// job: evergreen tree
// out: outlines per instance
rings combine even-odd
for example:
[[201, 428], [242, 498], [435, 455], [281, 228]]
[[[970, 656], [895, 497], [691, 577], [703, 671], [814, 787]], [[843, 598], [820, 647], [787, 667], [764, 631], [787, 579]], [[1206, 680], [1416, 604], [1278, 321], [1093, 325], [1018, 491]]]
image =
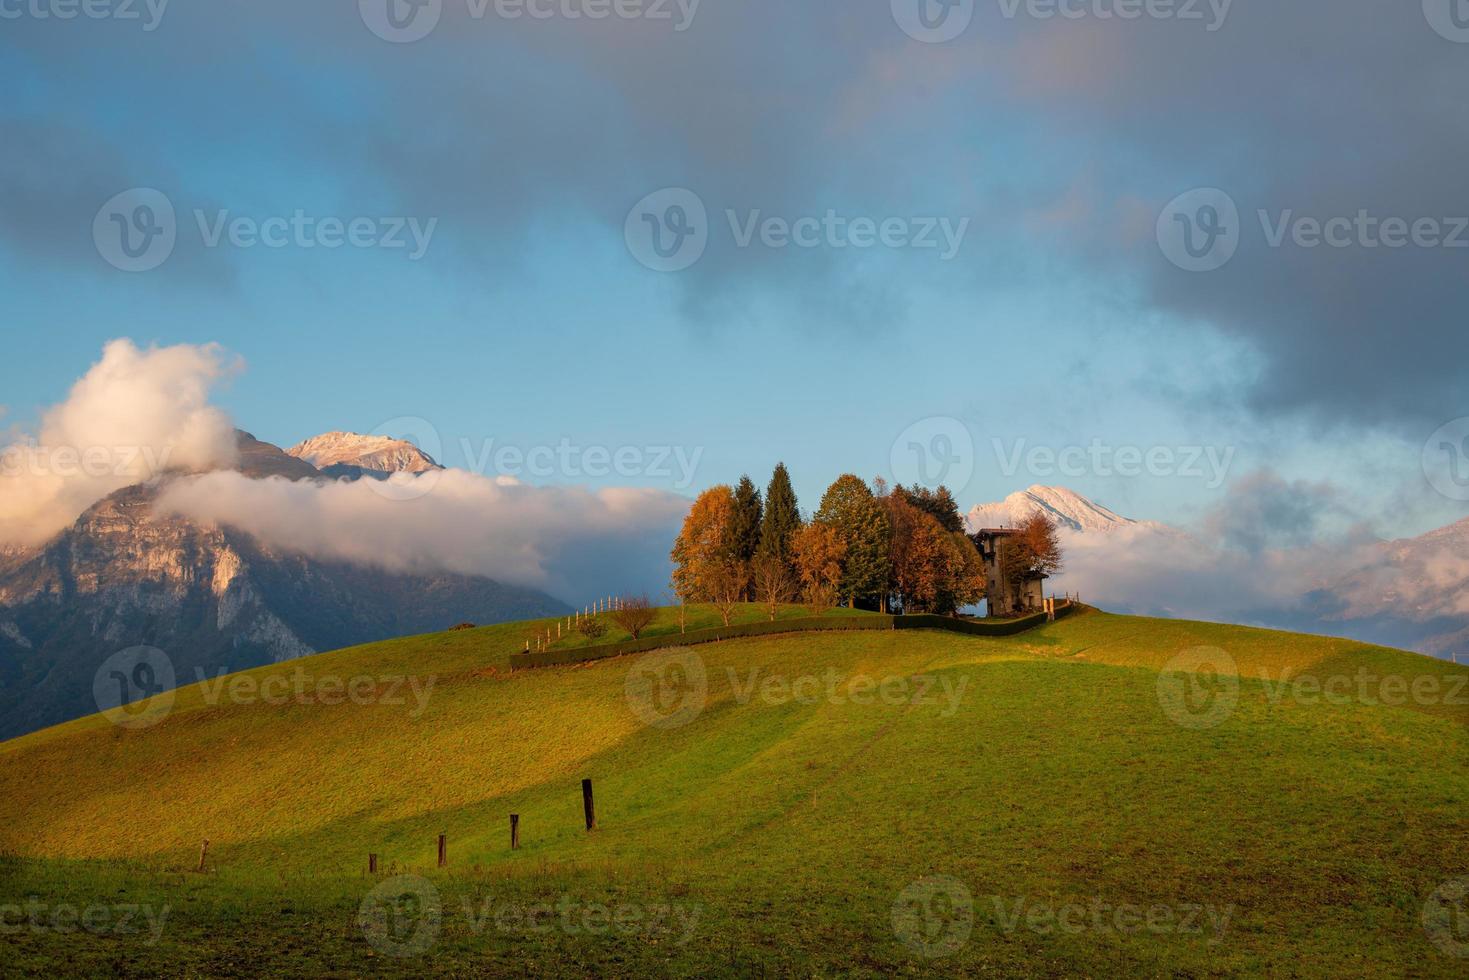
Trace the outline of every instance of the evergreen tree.
[[760, 494], [747, 474], [741, 478], [734, 491], [733, 508], [729, 530], [729, 545], [731, 553], [739, 560], [747, 562], [754, 559], [758, 545], [762, 520], [762, 504]]
[[777, 463], [765, 495], [758, 551], [761, 556], [777, 556], [795, 569], [792, 536], [801, 529], [803, 523], [799, 512], [797, 499], [792, 487], [788, 472], [783, 463]]
[[832, 527], [846, 545], [841, 586], [842, 595], [854, 606], [859, 602], [875, 603], [880, 607], [887, 592], [889, 576], [889, 520], [884, 508], [861, 478], [845, 473], [830, 486], [813, 521]]
[[[734, 492], [733, 507], [729, 529], [729, 551], [736, 561], [747, 569], [751, 568], [757, 551], [762, 520], [762, 505], [759, 492], [746, 474], [740, 480]], [[741, 598], [748, 599], [749, 581], [741, 587]]]

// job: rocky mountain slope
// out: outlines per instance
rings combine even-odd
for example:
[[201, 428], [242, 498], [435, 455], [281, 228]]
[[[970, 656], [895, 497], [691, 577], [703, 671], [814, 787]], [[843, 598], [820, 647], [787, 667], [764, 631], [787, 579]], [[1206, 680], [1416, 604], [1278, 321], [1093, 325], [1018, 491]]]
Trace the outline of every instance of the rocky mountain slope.
[[443, 468], [430, 456], [409, 442], [384, 436], [363, 435], [349, 432], [334, 431], [310, 438], [286, 450], [287, 455], [307, 462], [330, 477], [353, 477], [362, 476], [383, 477], [396, 472], [416, 473]]
[[[0, 739], [98, 710], [91, 687], [98, 667], [110, 654], [139, 644], [161, 648], [173, 662], [179, 684], [207, 676], [378, 639], [443, 629], [460, 621], [490, 623], [558, 614], [568, 607], [545, 594], [476, 577], [404, 575], [273, 551], [244, 533], [153, 515], [156, 484], [124, 488], [93, 505], [69, 528], [41, 548], [0, 556]], [[322, 479], [316, 466], [241, 432], [239, 469], [252, 478]]]
[[1308, 606], [1325, 622], [1338, 624], [1353, 636], [1398, 645], [1440, 656], [1469, 653], [1469, 518], [1413, 538], [1382, 542], [1368, 562], [1308, 596]]

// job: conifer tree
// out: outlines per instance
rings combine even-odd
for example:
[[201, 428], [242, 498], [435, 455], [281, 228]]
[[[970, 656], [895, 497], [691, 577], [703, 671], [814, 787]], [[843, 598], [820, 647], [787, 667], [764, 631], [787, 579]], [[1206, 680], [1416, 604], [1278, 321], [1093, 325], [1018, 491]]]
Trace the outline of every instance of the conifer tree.
[[762, 517], [762, 505], [759, 492], [746, 474], [741, 478], [734, 492], [729, 534], [729, 551], [738, 565], [746, 570], [739, 592], [739, 598], [746, 601], [750, 598], [749, 572], [752, 568], [758, 546]]
[[760, 494], [747, 474], [741, 478], [734, 491], [733, 508], [729, 530], [730, 536], [729, 544], [731, 553], [740, 561], [748, 562], [754, 559], [758, 547], [762, 517], [762, 503]]
[[787, 470], [783, 463], [777, 463], [764, 498], [764, 510], [760, 531], [759, 556], [777, 556], [795, 570], [795, 563], [792, 541], [793, 535], [801, 529], [803, 523], [799, 512], [797, 499]]

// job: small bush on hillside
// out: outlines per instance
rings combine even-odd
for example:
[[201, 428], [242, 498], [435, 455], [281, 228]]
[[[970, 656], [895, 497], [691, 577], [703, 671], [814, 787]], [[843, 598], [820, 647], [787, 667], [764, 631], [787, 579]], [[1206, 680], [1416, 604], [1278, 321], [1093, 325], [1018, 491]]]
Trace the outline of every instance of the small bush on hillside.
[[633, 639], [638, 639], [640, 635], [653, 621], [656, 615], [656, 610], [647, 595], [632, 597], [624, 597], [618, 600], [611, 617], [617, 625], [628, 632]]
[[598, 617], [584, 617], [577, 622], [576, 628], [583, 636], [590, 640], [596, 640], [605, 634], [607, 627]]
[[476, 628], [475, 624], [468, 622], [463, 622], [451, 627], [451, 631], [459, 631], [468, 630]]

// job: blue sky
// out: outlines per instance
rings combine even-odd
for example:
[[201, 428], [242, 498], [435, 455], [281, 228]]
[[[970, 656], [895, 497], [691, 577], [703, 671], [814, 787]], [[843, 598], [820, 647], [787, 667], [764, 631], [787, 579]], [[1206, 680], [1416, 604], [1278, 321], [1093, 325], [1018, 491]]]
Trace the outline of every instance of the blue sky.
[[[223, 345], [246, 365], [216, 399], [244, 429], [282, 445], [335, 427], [368, 432], [399, 416], [429, 420], [454, 466], [469, 445], [676, 446], [703, 454], [691, 489], [656, 475], [591, 481], [693, 490], [787, 462], [808, 507], [840, 471], [893, 478], [893, 447], [914, 425], [927, 442], [957, 421], [973, 442], [958, 496], [965, 507], [1038, 482], [1066, 484], [1128, 515], [1189, 523], [1222, 503], [1238, 479], [1260, 470], [1331, 491], [1348, 511], [1384, 534], [1415, 533], [1464, 516], [1464, 504], [1436, 493], [1423, 471], [1424, 443], [1440, 425], [1469, 414], [1463, 394], [1465, 249], [1269, 246], [1255, 212], [1449, 219], [1463, 210], [1469, 47], [1439, 32], [1415, 3], [1234, 4], [1218, 29], [1176, 19], [1115, 20], [1099, 0], [1073, 21], [977, 2], [969, 28], [942, 44], [905, 34], [892, 2], [734, 3], [703, 0], [685, 31], [659, 19], [507, 18], [444, 0], [433, 32], [408, 44], [372, 32], [373, 3], [196, 5], [175, 0], [152, 28], [121, 18], [62, 20], [25, 13], [0, 30], [0, 226], [0, 396], [10, 423], [29, 424], [96, 360], [106, 340]], [[435, 223], [421, 258], [402, 248], [207, 245], [195, 212], [211, 224], [222, 211], [256, 224], [279, 216]], [[899, 220], [912, 235], [930, 218], [967, 229], [953, 258], [917, 247], [741, 246], [728, 219], [820, 217], [830, 209], [848, 219]], [[138, 187], [158, 189], [175, 209], [177, 244], [162, 265], [140, 273], [116, 269], [97, 246], [92, 223], [112, 196]], [[1227, 476], [1004, 471], [1005, 452], [1092, 446], [1228, 452]], [[1192, 273], [1171, 262], [1156, 221], [1182, 193], [1213, 186], [1239, 205], [1239, 251], [1219, 270]], [[706, 209], [707, 248], [689, 268], [665, 273], [644, 266], [624, 227], [637, 201], [668, 188], [688, 188]]]

